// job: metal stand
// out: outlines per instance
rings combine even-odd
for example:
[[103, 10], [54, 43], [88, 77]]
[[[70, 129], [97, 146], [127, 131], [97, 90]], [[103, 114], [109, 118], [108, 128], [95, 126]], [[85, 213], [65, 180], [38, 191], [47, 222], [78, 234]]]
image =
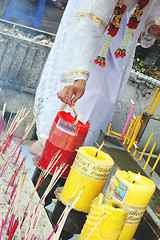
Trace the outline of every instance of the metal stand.
[[151, 116], [144, 113], [142, 118], [143, 122], [142, 120], [142, 124], [140, 128], [140, 129], [136, 138], [136, 139], [139, 143], [141, 139], [146, 128], [148, 124], [150, 119], [151, 119]]
[[[64, 240], [66, 240], [71, 238], [75, 235], [73, 234], [80, 234], [81, 231], [86, 220], [86, 217], [87, 213], [85, 212], [78, 211], [74, 209], [72, 209], [69, 214], [66, 221], [64, 226], [60, 237]], [[57, 199], [57, 201], [53, 212], [51, 218], [51, 222], [53, 226], [53, 228], [56, 224], [58, 220], [66, 206], [61, 201]]]
[[[60, 178], [56, 184], [52, 189], [48, 195], [47, 196], [45, 200], [45, 206], [46, 206], [52, 203], [52, 199], [56, 197], [54, 193], [55, 189], [58, 187], [64, 186], [64, 184], [66, 180], [66, 178]], [[44, 180], [40, 186], [37, 190], [37, 192], [40, 197], [41, 198], [46, 189], [47, 188], [52, 177], [51, 173], [50, 175], [49, 173], [48, 175]], [[36, 168], [33, 175], [32, 180], [32, 181], [35, 187], [37, 182], [37, 181], [42, 170], [36, 166]]]

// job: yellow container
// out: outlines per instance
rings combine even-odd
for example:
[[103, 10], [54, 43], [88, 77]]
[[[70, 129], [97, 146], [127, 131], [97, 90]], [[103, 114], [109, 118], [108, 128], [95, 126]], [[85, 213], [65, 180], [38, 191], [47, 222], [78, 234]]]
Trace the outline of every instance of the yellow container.
[[117, 240], [124, 226], [127, 216], [127, 211], [123, 209], [121, 204], [114, 202], [116, 201], [111, 201], [103, 202], [104, 197], [102, 193], [100, 193], [98, 197], [94, 200], [93, 201], [86, 221], [84, 225], [78, 240]]
[[141, 175], [139, 180], [136, 180], [137, 174], [134, 173], [130, 171], [127, 172], [122, 170], [118, 170], [112, 178], [109, 186], [106, 193], [106, 199], [110, 198], [125, 204], [126, 207], [128, 212], [128, 215], [126, 223], [118, 240], [132, 240], [140, 221], [151, 198], [155, 190], [155, 185], [153, 181], [152, 181], [148, 178]]
[[90, 208], [90, 205], [93, 199], [98, 196], [98, 195], [103, 189], [110, 172], [113, 166], [114, 162], [111, 157], [107, 154], [101, 151], [99, 151], [96, 158], [95, 156], [97, 152], [97, 148], [91, 147], [80, 147], [77, 154], [68, 176], [60, 196], [60, 200], [65, 204], [69, 202], [72, 197], [72, 196], [80, 182], [82, 182], [81, 183], [76, 193], [75, 197], [79, 194], [83, 187], [85, 187], [81, 197], [75, 205], [74, 209], [81, 211], [88, 212]]

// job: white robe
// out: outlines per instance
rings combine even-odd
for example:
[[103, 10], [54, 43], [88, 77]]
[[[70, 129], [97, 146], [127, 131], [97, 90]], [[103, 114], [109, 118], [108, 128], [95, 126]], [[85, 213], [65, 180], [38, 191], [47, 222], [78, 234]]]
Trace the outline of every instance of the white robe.
[[[84, 96], [78, 100], [75, 106], [76, 112], [82, 114], [81, 121], [85, 123], [88, 119], [90, 122], [90, 129], [85, 141], [85, 145], [92, 145], [97, 138], [101, 129], [106, 129], [112, 118], [119, 95], [127, 80], [129, 75], [137, 41], [141, 30], [145, 31], [143, 39], [143, 46], [146, 42], [150, 46], [154, 43], [155, 39], [148, 36], [145, 27], [152, 20], [158, 20], [159, 14], [158, 10], [160, 6], [160, 0], [152, 0], [146, 8], [141, 22], [132, 37], [126, 58], [122, 59], [116, 59], [114, 53], [120, 45], [126, 30], [127, 14], [124, 16], [118, 33], [111, 43], [107, 56], [106, 67], [102, 68], [92, 62], [97, 55], [107, 37], [107, 33], [103, 34], [104, 26], [109, 20], [111, 16], [117, 0], [69, 0], [67, 7], [63, 15], [59, 29], [57, 33], [56, 39], [50, 53], [44, 68], [36, 94], [34, 110], [38, 114], [37, 127], [37, 134], [40, 141], [44, 144], [46, 140], [55, 117], [62, 103], [57, 97], [57, 93], [67, 84], [71, 84], [77, 79], [82, 79], [87, 80], [86, 88]], [[76, 12], [91, 13], [98, 17], [102, 20], [100, 24], [89, 17], [78, 17]], [[137, 0], [127, 0], [128, 9], [132, 9]], [[73, 111], [69, 107], [66, 111]]]

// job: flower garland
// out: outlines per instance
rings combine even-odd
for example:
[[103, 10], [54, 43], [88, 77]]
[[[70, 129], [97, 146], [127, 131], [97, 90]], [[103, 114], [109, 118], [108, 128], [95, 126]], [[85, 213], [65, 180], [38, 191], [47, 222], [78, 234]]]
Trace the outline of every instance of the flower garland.
[[126, 56], [126, 51], [130, 38], [132, 34], [133, 30], [137, 28], [139, 23], [140, 23], [142, 13], [144, 12], [146, 6], [148, 5], [149, 1], [150, 0], [138, 0], [138, 2], [135, 11], [131, 16], [127, 25], [128, 29], [125, 35], [120, 47], [115, 53], [115, 57], [117, 58], [121, 57], [122, 58]]
[[[124, 1], [124, 0], [121, 2], [123, 2], [122, 4], [121, 4], [118, 3], [114, 11], [113, 18], [112, 20], [109, 24], [107, 40], [105, 42], [98, 56], [94, 59], [94, 63], [100, 65], [98, 66], [105, 67], [106, 65], [106, 57], [108, 50], [110, 44], [113, 37], [115, 37], [120, 27], [120, 23], [126, 11], [127, 7], [124, 3]], [[131, 16], [127, 25], [128, 29], [121, 44], [120, 49], [119, 47], [115, 53], [115, 57], [117, 58], [121, 57], [122, 58], [126, 56], [126, 51], [128, 44], [129, 41], [132, 34], [133, 30], [137, 28], [139, 23], [141, 19], [141, 16], [149, 2], [149, 0], [138, 0], [138, 2], [135, 11]]]
[[120, 23], [123, 16], [127, 8], [125, 4], [121, 5], [121, 6], [118, 4], [115, 9], [114, 12], [114, 16], [112, 20], [109, 24], [108, 33], [107, 32], [108, 36], [107, 39], [104, 44], [102, 49], [97, 57], [95, 58], [94, 63], [100, 65], [98, 66], [105, 67], [106, 65], [106, 57], [108, 50], [110, 44], [113, 37], [116, 36], [117, 33], [120, 27]]

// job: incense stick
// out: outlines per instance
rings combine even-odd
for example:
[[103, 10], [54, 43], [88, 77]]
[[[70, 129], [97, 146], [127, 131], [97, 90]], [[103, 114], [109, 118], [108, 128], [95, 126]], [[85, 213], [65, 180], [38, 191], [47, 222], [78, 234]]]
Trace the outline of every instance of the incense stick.
[[88, 239], [91, 235], [95, 229], [102, 220], [106, 214], [107, 213], [104, 213], [94, 227], [87, 237], [86, 240], [88, 240]]
[[48, 186], [39, 202], [36, 208], [35, 209], [35, 210], [32, 217], [32, 221], [29, 232], [31, 232], [27, 235], [30, 236], [32, 229], [35, 229], [37, 225], [40, 218], [41, 213], [43, 208], [43, 204], [47, 196], [53, 187], [61, 176], [68, 166], [69, 165], [65, 166], [65, 164], [61, 164], [61, 165], [56, 167], [56, 169]]
[[0, 240], [2, 239], [2, 234], [4, 226], [4, 218], [2, 217], [1, 229], [0, 234]]
[[54, 236], [53, 240], [58, 240], [61, 234], [63, 227], [70, 212], [81, 196], [83, 191], [85, 187], [83, 187], [83, 188], [78, 195], [74, 201], [73, 202], [73, 198], [70, 199], [72, 200], [70, 200], [68, 205], [66, 207], [64, 211], [64, 213], [62, 218], [59, 223], [59, 220], [57, 224], [58, 226], [58, 227], [57, 231]]
[[[27, 215], [27, 210], [29, 206], [29, 205], [31, 202], [34, 194], [41, 184], [51, 171], [61, 156], [62, 154], [57, 158], [57, 157], [61, 151], [59, 151], [61, 150], [57, 151], [55, 155], [52, 158], [48, 166], [46, 171], [43, 171], [41, 172], [37, 182], [35, 188], [30, 197], [30, 199], [29, 203], [28, 203], [23, 215], [22, 221], [20, 227], [21, 229], [22, 227]], [[69, 165], [67, 165], [62, 172], [59, 177], [59, 178], [55, 179], [55, 183], [54, 182], [54, 186], [55, 184], [68, 166]], [[56, 170], [54, 172], [54, 178], [55, 178]], [[59, 172], [58, 173], [59, 175]], [[53, 189], [53, 186], [52, 187]]]

